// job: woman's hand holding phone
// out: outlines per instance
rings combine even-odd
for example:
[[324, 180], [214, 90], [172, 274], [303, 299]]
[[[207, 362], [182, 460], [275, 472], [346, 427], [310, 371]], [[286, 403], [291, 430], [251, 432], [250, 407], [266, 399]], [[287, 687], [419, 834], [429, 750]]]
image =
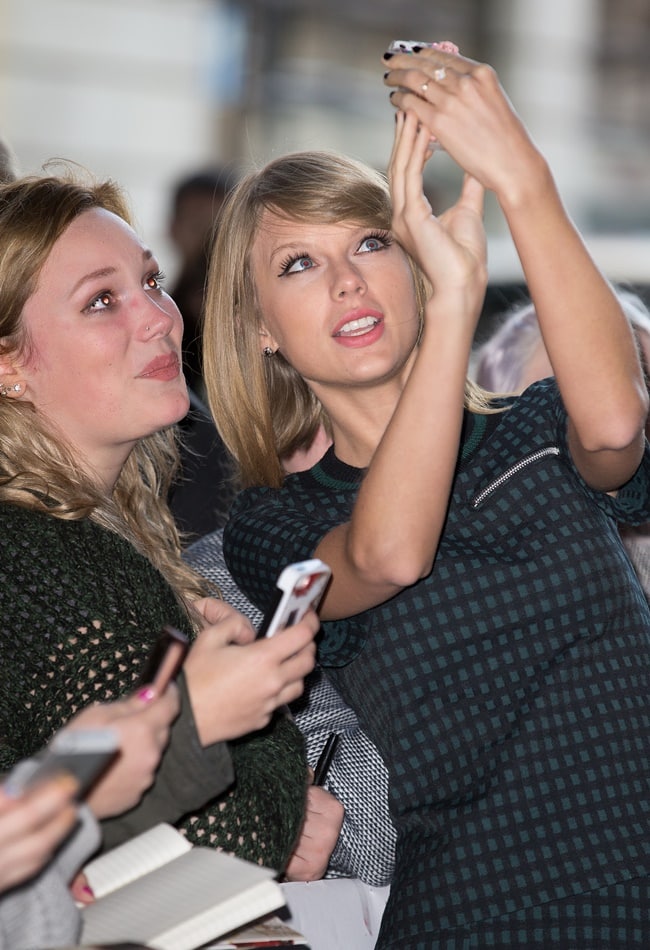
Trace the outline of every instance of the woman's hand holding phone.
[[0, 892], [26, 881], [43, 868], [50, 860], [59, 846], [72, 831], [78, 822], [77, 807], [78, 782], [69, 774], [61, 774], [47, 779], [15, 797], [6, 794], [0, 785], [0, 852], [2, 856], [0, 863]]
[[120, 753], [89, 791], [86, 800], [96, 817], [105, 818], [133, 807], [152, 783], [163, 751], [169, 739], [170, 727], [180, 711], [180, 701], [177, 689], [173, 683], [160, 694], [145, 702], [137, 695], [109, 704], [100, 704], [86, 708], [69, 723], [68, 730], [109, 726], [118, 733]]
[[201, 742], [206, 745], [219, 741], [233, 739], [264, 727], [278, 707], [290, 703], [302, 694], [305, 677], [313, 670], [315, 663], [315, 636], [319, 628], [319, 621], [314, 611], [309, 611], [303, 620], [274, 637], [258, 639], [250, 622], [239, 612], [224, 604], [221, 620], [201, 631], [190, 650], [184, 665], [184, 672], [190, 695], [194, 717]]

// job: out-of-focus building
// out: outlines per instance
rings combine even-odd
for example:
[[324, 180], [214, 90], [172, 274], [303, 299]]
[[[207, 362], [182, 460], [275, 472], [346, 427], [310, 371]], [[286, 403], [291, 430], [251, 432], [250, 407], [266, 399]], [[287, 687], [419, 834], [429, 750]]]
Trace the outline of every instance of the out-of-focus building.
[[[567, 205], [606, 271], [614, 278], [650, 283], [650, 96], [650, 2], [642, 0], [427, 0], [135, 0], [0, 0], [0, 134], [7, 136], [25, 170], [35, 170], [51, 155], [74, 159], [101, 175], [112, 175], [128, 187], [145, 236], [174, 262], [165, 231], [168, 195], [174, 181], [188, 171], [218, 162], [246, 168], [284, 151], [309, 147], [341, 149], [382, 168], [389, 155], [392, 137], [392, 111], [382, 79], [381, 53], [391, 39], [453, 39], [469, 57], [492, 62], [531, 132], [550, 159]], [[518, 267], [494, 202], [487, 204], [491, 267], [495, 281], [517, 280]], [[431, 163], [428, 178], [432, 195], [442, 208], [457, 192], [460, 175], [449, 158], [439, 153]]]

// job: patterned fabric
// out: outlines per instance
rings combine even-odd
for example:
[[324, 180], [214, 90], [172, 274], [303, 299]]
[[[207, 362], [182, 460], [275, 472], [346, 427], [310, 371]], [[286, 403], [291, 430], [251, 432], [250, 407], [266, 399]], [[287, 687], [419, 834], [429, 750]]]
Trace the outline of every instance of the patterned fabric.
[[650, 525], [644, 525], [637, 528], [623, 528], [621, 532], [622, 538], [647, 599], [650, 601]]
[[[324, 785], [344, 805], [345, 815], [340, 837], [331, 857], [326, 877], [356, 877], [370, 885], [383, 886], [390, 883], [394, 864], [396, 835], [388, 810], [388, 780], [386, 768], [375, 747], [360, 729], [355, 713], [346, 705], [321, 671], [316, 671], [307, 679], [304, 695], [291, 707], [295, 720], [305, 739], [308, 762], [314, 767], [327, 737], [332, 731], [341, 734], [341, 740]], [[237, 587], [226, 567], [222, 549], [222, 531], [217, 530], [190, 546], [185, 555], [187, 561], [200, 573], [218, 587], [224, 599], [247, 616], [256, 627], [263, 616]]]
[[[191, 635], [189, 620], [163, 577], [128, 542], [89, 521], [68, 521], [2, 503], [0, 517], [3, 556], [0, 562], [0, 615], [2, 619], [3, 645], [0, 661], [0, 770], [8, 770], [16, 761], [37, 751], [77, 710], [89, 703], [111, 701], [132, 690], [150, 646], [164, 623], [171, 623]], [[230, 745], [237, 780], [231, 793], [213, 799], [196, 814], [190, 814], [178, 824], [192, 842], [222, 848], [252, 861], [281, 870], [290, 854], [302, 822], [306, 781], [304, 743], [297, 727], [281, 715], [265, 730]]]
[[[431, 575], [376, 608], [346, 620], [325, 624], [319, 657], [389, 767], [391, 813], [398, 832], [396, 869], [377, 948], [440, 947], [448, 930], [482, 933], [483, 923], [558, 900], [582, 907], [581, 894], [646, 876], [650, 865], [650, 610], [619, 537], [616, 522], [641, 523], [650, 519], [650, 451], [635, 476], [614, 498], [588, 489], [574, 468], [566, 444], [566, 414], [552, 380], [531, 386], [506, 412], [491, 417], [466, 414], [462, 445], [444, 532]], [[349, 517], [363, 472], [340, 463], [331, 450], [310, 472], [290, 476], [281, 490], [250, 489], [236, 500], [224, 537], [225, 559], [237, 582], [253, 601], [264, 607], [278, 565], [311, 555], [326, 532]], [[644, 881], [645, 943], [650, 946], [650, 910]]]
[[[626, 950], [634, 947], [645, 948], [648, 944], [648, 915], [650, 880], [646, 877], [579, 895], [579, 900], [552, 901], [500, 918], [482, 921], [480, 931], [449, 931], [436, 936], [436, 950], [508, 950], [582, 950]], [[421, 950], [431, 950], [431, 943], [426, 941], [421, 944]]]

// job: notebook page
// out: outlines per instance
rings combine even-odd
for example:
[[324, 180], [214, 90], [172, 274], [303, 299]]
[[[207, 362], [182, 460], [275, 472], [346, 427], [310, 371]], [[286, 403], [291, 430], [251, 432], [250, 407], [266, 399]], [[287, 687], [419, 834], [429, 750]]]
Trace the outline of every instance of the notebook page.
[[[143, 942], [161, 950], [190, 950], [285, 904], [281, 889], [274, 879], [275, 872], [210, 849], [197, 847], [134, 882], [120, 891], [115, 891], [84, 908], [82, 938], [84, 945], [125, 941]], [[171, 942], [166, 942], [165, 936], [172, 933]]]
[[169, 824], [161, 823], [88, 863], [83, 870], [96, 898], [104, 896], [117, 888], [121, 887], [190, 850], [192, 846], [188, 840]]

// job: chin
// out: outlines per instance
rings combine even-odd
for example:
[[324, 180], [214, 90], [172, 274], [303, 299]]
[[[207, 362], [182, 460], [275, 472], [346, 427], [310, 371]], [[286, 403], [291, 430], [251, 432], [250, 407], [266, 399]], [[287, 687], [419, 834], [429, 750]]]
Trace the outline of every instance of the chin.
[[161, 413], [161, 421], [158, 428], [166, 428], [179, 422], [186, 416], [190, 408], [190, 401], [186, 391], [179, 393], [174, 400], [170, 400], [169, 411], [166, 413]]

